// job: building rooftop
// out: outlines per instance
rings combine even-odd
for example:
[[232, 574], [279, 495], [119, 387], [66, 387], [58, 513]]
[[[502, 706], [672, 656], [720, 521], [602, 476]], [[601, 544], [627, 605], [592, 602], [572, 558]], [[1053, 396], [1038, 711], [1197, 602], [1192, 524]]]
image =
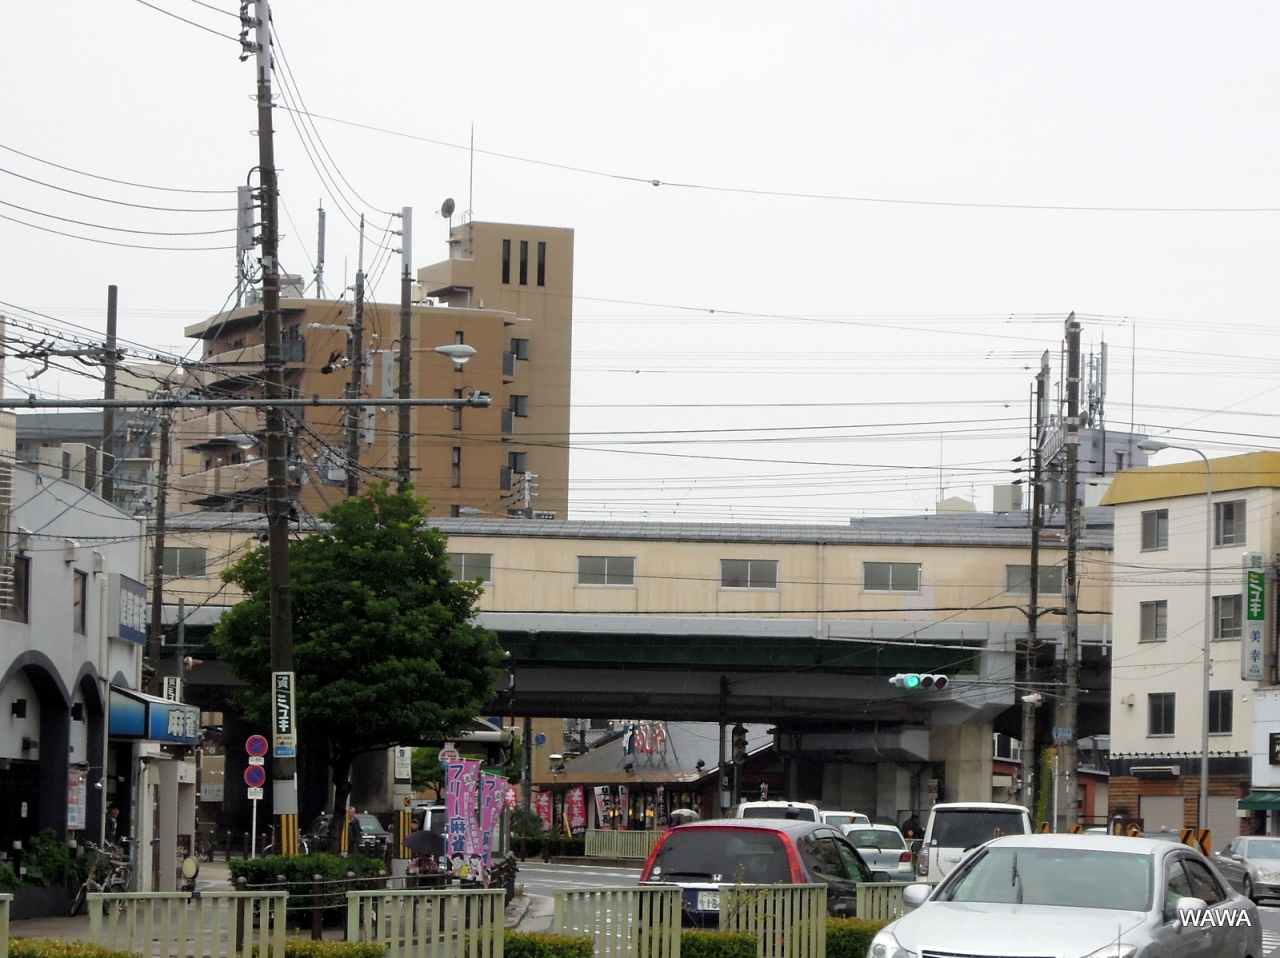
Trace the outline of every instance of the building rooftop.
[[[1102, 500], [1105, 506], [1206, 494], [1205, 462], [1198, 458], [1192, 461], [1126, 470], [1116, 475]], [[1214, 493], [1257, 488], [1280, 488], [1280, 452], [1258, 452], [1211, 459], [1213, 489]]]

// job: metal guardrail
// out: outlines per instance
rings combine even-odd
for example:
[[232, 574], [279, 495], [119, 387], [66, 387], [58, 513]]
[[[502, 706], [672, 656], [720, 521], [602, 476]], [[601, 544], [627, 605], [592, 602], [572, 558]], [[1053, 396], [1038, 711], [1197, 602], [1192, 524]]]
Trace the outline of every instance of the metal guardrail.
[[347, 940], [381, 944], [387, 948], [387, 958], [503, 958], [505, 893], [502, 888], [460, 890], [362, 890], [347, 892]]
[[622, 830], [588, 829], [585, 834], [584, 853], [586, 857], [593, 857], [619, 859], [647, 859], [663, 833], [655, 830]]
[[757, 958], [826, 958], [827, 887], [823, 884], [805, 884], [801, 885], [720, 885], [719, 926], [720, 931], [754, 935], [757, 939]]
[[596, 958], [680, 958], [681, 890], [678, 886], [632, 886], [559, 890], [555, 891], [552, 930], [557, 934], [592, 937]]
[[254, 892], [182, 893], [88, 893], [91, 941], [105, 948], [148, 955], [152, 958], [184, 958], [188, 954], [218, 958], [256, 954], [260, 958], [284, 958], [287, 892]]

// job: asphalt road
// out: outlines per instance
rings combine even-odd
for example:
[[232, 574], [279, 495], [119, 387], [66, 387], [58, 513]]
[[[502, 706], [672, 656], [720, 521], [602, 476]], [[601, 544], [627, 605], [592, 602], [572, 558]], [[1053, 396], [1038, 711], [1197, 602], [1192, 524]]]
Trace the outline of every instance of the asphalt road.
[[1262, 925], [1264, 954], [1272, 954], [1280, 945], [1280, 904], [1274, 903], [1267, 903], [1258, 905]]
[[552, 896], [556, 890], [573, 888], [631, 886], [637, 884], [641, 872], [639, 868], [567, 864], [546, 864], [532, 859], [519, 864], [517, 884], [522, 885], [527, 894]]

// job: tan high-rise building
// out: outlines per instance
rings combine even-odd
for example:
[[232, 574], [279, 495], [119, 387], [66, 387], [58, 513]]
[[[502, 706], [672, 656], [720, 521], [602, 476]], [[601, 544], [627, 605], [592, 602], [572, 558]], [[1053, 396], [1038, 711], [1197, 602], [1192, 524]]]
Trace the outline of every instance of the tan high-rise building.
[[[571, 333], [572, 230], [470, 223], [453, 230], [449, 261], [421, 270], [412, 313], [412, 395], [419, 398], [460, 398], [475, 390], [491, 394], [491, 408], [413, 407], [410, 417], [412, 482], [436, 515], [503, 514], [524, 507], [524, 472], [538, 474], [533, 510], [565, 518], [567, 505], [569, 374]], [[263, 410], [239, 407], [202, 414], [188, 409], [175, 426], [170, 508], [261, 511], [266, 483]], [[287, 288], [281, 302], [286, 386], [297, 397], [341, 398], [350, 380], [348, 333], [353, 303], [289, 297]], [[398, 411], [377, 401], [397, 395], [399, 304], [365, 303], [361, 397], [370, 401], [358, 414], [360, 484], [396, 478]], [[341, 407], [316, 407], [291, 410], [291, 478], [301, 510], [317, 513], [346, 497], [346, 431]], [[200, 386], [231, 396], [262, 396], [263, 344], [260, 306], [254, 304], [189, 327], [185, 335], [205, 341]], [[457, 343], [473, 346], [477, 354], [464, 365], [456, 365], [434, 347]]]

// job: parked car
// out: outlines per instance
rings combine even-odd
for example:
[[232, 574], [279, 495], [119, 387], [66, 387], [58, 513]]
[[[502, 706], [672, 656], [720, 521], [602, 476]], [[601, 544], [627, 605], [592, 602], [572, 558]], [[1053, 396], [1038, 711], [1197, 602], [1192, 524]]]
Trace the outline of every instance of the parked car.
[[961, 863], [936, 887], [913, 883], [904, 890], [904, 903], [912, 910], [876, 934], [867, 958], [901, 958], [920, 955], [1053, 955], [1071, 958], [1192, 958], [1196, 956], [1255, 958], [1262, 955], [1262, 929], [1256, 905], [1230, 889], [1201, 854], [1181, 844], [1117, 836], [1039, 834], [992, 839]]
[[1280, 898], [1280, 839], [1264, 837], [1237, 837], [1210, 859], [1228, 883], [1252, 901], [1257, 902], [1265, 899]]
[[864, 814], [852, 811], [835, 811], [821, 810], [819, 819], [826, 824], [839, 828], [849, 825], [870, 825], [870, 818]]
[[442, 804], [420, 804], [413, 807], [411, 813], [422, 829], [439, 834], [445, 834], [447, 829], [447, 819], [446, 806]]
[[[354, 816], [360, 831], [359, 848], [349, 850], [372, 858], [383, 857], [391, 836], [374, 815], [367, 813], [359, 813]], [[323, 814], [314, 821], [304, 837], [308, 845], [315, 850], [324, 851], [328, 849], [328, 834], [331, 818]]]
[[1029, 811], [1023, 806], [1000, 803], [942, 803], [932, 807], [917, 861], [917, 877], [931, 883], [938, 883], [974, 848], [1000, 836], [1031, 834], [1032, 829]]
[[719, 922], [720, 886], [736, 884], [827, 884], [828, 913], [834, 916], [854, 916], [858, 881], [889, 881], [888, 872], [873, 872], [837, 830], [820, 823], [807, 821], [722, 819], [717, 821], [695, 822], [666, 832], [656, 845], [641, 873], [640, 883], [680, 884], [685, 925], [714, 928]]
[[909, 882], [914, 881], [914, 872], [912, 864], [912, 854], [898, 828], [892, 825], [876, 824], [844, 824], [840, 829], [847, 841], [855, 847], [861, 857], [871, 869], [888, 872], [892, 881]]
[[820, 812], [816, 805], [810, 803], [783, 801], [753, 801], [741, 803], [730, 809], [725, 817], [747, 819], [771, 819], [792, 820], [816, 822], [821, 821]]

